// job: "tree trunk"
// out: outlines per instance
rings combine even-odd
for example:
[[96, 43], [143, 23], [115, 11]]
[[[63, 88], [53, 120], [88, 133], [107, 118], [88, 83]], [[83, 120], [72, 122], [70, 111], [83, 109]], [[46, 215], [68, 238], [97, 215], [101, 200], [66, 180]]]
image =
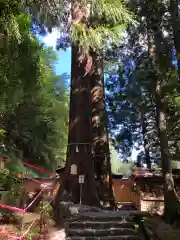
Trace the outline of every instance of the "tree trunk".
[[[65, 171], [62, 177], [61, 184], [59, 188], [53, 205], [55, 213], [55, 219], [57, 224], [61, 224], [61, 214], [59, 204], [61, 200], [66, 201], [71, 201], [75, 203], [80, 203], [80, 193], [81, 195], [81, 203], [86, 205], [95, 206], [100, 206], [100, 202], [97, 193], [97, 188], [95, 179], [94, 168], [94, 164], [92, 144], [92, 134], [91, 113], [92, 109], [91, 107], [90, 84], [87, 74], [85, 78], [85, 66], [86, 62], [84, 61], [80, 64], [79, 57], [79, 51], [78, 47], [72, 46], [71, 79], [70, 102], [69, 125], [68, 139], [67, 156]], [[81, 194], [80, 192], [79, 175], [84, 175], [84, 182], [81, 189], [82, 189]], [[77, 168], [77, 174], [72, 175], [71, 168], [74, 163]]]
[[176, 0], [170, 0], [170, 6], [169, 10], [171, 15], [172, 25], [173, 32], [174, 44], [176, 51], [177, 60], [178, 66], [178, 74], [180, 79], [180, 15], [178, 7], [178, 2], [180, 1]]
[[180, 205], [179, 198], [177, 194], [174, 186], [174, 182], [172, 174], [172, 161], [170, 158], [168, 142], [167, 131], [167, 126], [166, 115], [165, 106], [166, 106], [163, 98], [161, 95], [161, 86], [159, 81], [157, 81], [156, 86], [156, 115], [158, 131], [160, 143], [162, 167], [162, 171], [164, 179], [164, 218], [167, 223], [172, 224], [179, 219], [179, 209]]
[[[97, 194], [96, 184], [95, 180], [92, 142], [91, 106], [91, 102], [90, 87], [89, 76], [85, 73], [87, 73], [88, 60], [86, 54], [83, 54], [83, 50], [78, 46], [72, 45], [71, 75], [70, 105], [69, 122], [68, 142], [66, 166], [64, 174], [62, 179], [61, 186], [58, 191], [55, 201], [55, 205], [56, 215], [58, 214], [58, 204], [64, 191], [65, 190], [69, 192], [71, 196], [71, 200], [75, 203], [80, 203], [80, 189], [82, 189], [81, 193], [81, 203], [89, 205], [94, 205], [99, 206], [100, 204]], [[72, 1], [71, 14], [72, 22], [78, 22], [87, 25], [88, 23], [88, 12], [85, 8], [81, 6], [81, 1], [77, 0]], [[84, 183], [82, 184], [82, 188], [80, 188], [79, 179], [79, 175], [84, 175]], [[72, 165], [77, 166], [77, 174], [71, 174]], [[56, 216], [57, 221], [59, 216]]]
[[151, 169], [151, 162], [149, 150], [149, 144], [147, 136], [147, 128], [145, 118], [144, 114], [145, 115], [144, 111], [142, 109], [141, 114], [141, 123], [142, 131], [144, 147], [145, 155], [145, 159], [147, 166], [148, 169]]
[[154, 80], [155, 88], [155, 93], [156, 115], [156, 119], [159, 139], [160, 145], [161, 156], [162, 172], [164, 179], [164, 218], [166, 222], [171, 224], [175, 222], [178, 218], [179, 200], [175, 190], [173, 178], [172, 173], [172, 159], [170, 158], [168, 142], [167, 125], [166, 112], [167, 108], [167, 104], [165, 100], [166, 98], [166, 92], [163, 91], [162, 82], [161, 77], [163, 80], [171, 66], [172, 62], [168, 59], [169, 53], [168, 55], [169, 50], [167, 45], [163, 38], [160, 30], [154, 33], [155, 49], [154, 58], [153, 63], [156, 64], [156, 75]]
[[172, 162], [170, 158], [168, 142], [167, 128], [166, 111], [166, 107], [167, 105], [165, 101], [165, 96], [166, 92], [162, 92], [162, 81], [167, 73], [172, 63], [168, 58], [169, 54], [169, 49], [165, 41], [159, 28], [158, 22], [155, 18], [154, 22], [154, 26], [156, 26], [156, 32], [151, 26], [153, 22], [150, 24], [148, 24], [147, 32], [148, 36], [148, 53], [151, 66], [152, 70], [150, 71], [153, 87], [154, 85], [154, 90], [151, 94], [155, 96], [156, 114], [156, 119], [159, 141], [160, 145], [162, 170], [164, 181], [164, 218], [166, 222], [171, 224], [175, 221], [178, 214], [178, 208], [179, 208], [177, 203], [179, 202], [174, 186], [173, 178], [172, 173]]
[[[92, 134], [91, 117], [91, 113], [90, 84], [88, 76], [84, 77], [85, 73], [85, 63], [80, 63], [78, 59], [79, 59], [78, 47], [72, 46], [72, 56], [71, 79], [70, 106], [69, 127], [68, 144], [67, 157], [68, 179], [69, 185], [71, 189], [74, 202], [79, 202], [80, 194], [80, 186], [78, 182], [78, 175], [85, 175], [85, 182], [82, 189], [82, 203], [90, 205], [98, 205], [99, 203], [97, 196], [95, 179], [94, 176], [94, 167], [92, 151]], [[77, 175], [70, 175], [70, 166], [74, 163], [77, 167]]]
[[[108, 120], [107, 116], [105, 102], [104, 76], [103, 57], [93, 52], [92, 56], [93, 60], [93, 68], [91, 76], [91, 90], [92, 112], [92, 121], [93, 139], [94, 149], [95, 165], [95, 169], [97, 180], [100, 184], [100, 188], [99, 192], [101, 201], [109, 199], [113, 205], [114, 197], [112, 187], [112, 179], [111, 168], [110, 155], [107, 125]], [[108, 177], [108, 182], [107, 180]]]

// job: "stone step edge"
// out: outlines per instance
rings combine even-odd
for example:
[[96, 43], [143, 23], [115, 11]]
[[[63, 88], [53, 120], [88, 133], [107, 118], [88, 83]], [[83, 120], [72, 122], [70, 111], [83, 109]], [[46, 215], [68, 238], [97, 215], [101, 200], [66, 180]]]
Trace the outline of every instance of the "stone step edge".
[[75, 236], [86, 237], [90, 236], [94, 237], [94, 236], [98, 237], [105, 236], [110, 235], [108, 236], [118, 235], [122, 235], [120, 236], [126, 235], [130, 235], [137, 236], [137, 233], [135, 229], [121, 228], [109, 228], [107, 229], [70, 229], [66, 230], [66, 234], [69, 236]]
[[141, 239], [137, 236], [129, 235], [124, 236], [126, 235], [122, 236], [120, 235], [116, 235], [114, 236], [104, 236], [100, 237], [94, 236], [82, 237], [72, 236], [70, 237], [66, 237], [66, 240], [139, 240]]
[[134, 222], [135, 220], [134, 215], [113, 215], [115, 216], [109, 215], [93, 215], [91, 212], [91, 215], [87, 214], [83, 214], [72, 216], [65, 220], [65, 222], [79, 221], [95, 221], [93, 222], [102, 221], [107, 222], [112, 221], [116, 221], [120, 222], [121, 221]]
[[65, 229], [69, 230], [70, 229], [83, 229], [81, 230], [87, 229], [98, 230], [100, 229], [105, 230], [113, 228], [122, 229], [127, 230], [125, 229], [135, 230], [135, 226], [134, 225], [130, 226], [123, 226], [122, 224], [120, 225], [116, 224], [109, 226], [108, 224], [100, 225], [96, 224], [98, 225], [89, 225], [91, 224], [87, 225], [89, 224], [85, 225], [87, 224], [81, 225], [82, 224], [78, 224], [76, 225], [71, 225], [65, 226]]
[[122, 217], [126, 216], [133, 215], [137, 212], [135, 211], [129, 211], [128, 213], [127, 209], [125, 212], [125, 210], [121, 210], [119, 211], [115, 211], [107, 212], [109, 211], [99, 212], [92, 211], [88, 212], [83, 212], [79, 213], [79, 216], [95, 217], [102, 217], [107, 218], [105, 217], [115, 218]]
[[99, 222], [95, 221], [91, 221], [87, 220], [88, 221], [80, 220], [79, 221], [77, 220], [74, 221], [70, 221], [65, 223], [65, 225], [69, 226], [68, 225], [78, 224], [81, 225], [79, 224], [84, 225], [92, 225], [90, 224], [95, 225], [95, 224], [100, 225], [108, 225], [112, 224], [120, 226], [120, 225], [124, 225], [125, 227], [125, 225], [129, 226], [127, 225], [131, 226], [135, 225], [135, 223], [126, 221], [97, 221]]

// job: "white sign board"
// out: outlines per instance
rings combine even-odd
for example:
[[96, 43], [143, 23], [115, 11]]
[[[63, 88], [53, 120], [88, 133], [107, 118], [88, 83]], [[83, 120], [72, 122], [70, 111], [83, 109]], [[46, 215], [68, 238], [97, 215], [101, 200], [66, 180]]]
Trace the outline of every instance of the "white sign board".
[[70, 166], [70, 174], [73, 175], [77, 175], [77, 165], [73, 164]]
[[82, 184], [84, 183], [84, 175], [79, 175], [79, 183]]

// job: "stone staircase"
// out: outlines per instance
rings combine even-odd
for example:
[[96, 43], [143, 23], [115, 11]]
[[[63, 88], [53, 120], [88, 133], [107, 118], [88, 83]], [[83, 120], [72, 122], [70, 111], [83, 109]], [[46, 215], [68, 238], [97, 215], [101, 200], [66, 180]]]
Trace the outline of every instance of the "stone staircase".
[[66, 240], [138, 240], [140, 239], [135, 229], [135, 226], [133, 222], [133, 219], [129, 213], [131, 211], [119, 211], [115, 212], [109, 211], [102, 212], [87, 212], [83, 213], [76, 219], [70, 221], [66, 223], [65, 227], [66, 235]]

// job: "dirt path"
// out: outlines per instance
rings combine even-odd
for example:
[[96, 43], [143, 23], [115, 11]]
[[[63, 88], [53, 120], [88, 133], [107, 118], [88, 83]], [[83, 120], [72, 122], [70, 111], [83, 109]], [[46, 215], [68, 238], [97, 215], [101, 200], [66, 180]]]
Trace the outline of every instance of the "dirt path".
[[47, 238], [45, 239], [50, 240], [65, 240], [65, 233], [64, 229], [61, 229], [61, 230], [55, 227], [50, 227], [52, 228], [48, 229], [49, 231], [47, 235]]
[[[41, 234], [41, 238], [44, 240], [65, 240], [65, 234], [64, 230], [59, 228], [55, 227], [54, 221], [52, 219], [48, 219], [45, 226], [43, 226], [43, 232], [45, 232]], [[0, 222], [0, 240], [5, 240], [10, 239], [10, 236], [18, 236], [20, 232], [20, 229], [18, 225], [10, 223], [6, 223]], [[26, 213], [24, 216], [23, 220], [24, 224], [24, 232], [26, 232], [26, 231], [31, 224], [32, 223], [35, 221], [35, 222], [32, 226], [29, 232], [36, 232], [38, 235], [38, 233], [40, 229], [40, 218], [39, 214], [33, 213]]]

